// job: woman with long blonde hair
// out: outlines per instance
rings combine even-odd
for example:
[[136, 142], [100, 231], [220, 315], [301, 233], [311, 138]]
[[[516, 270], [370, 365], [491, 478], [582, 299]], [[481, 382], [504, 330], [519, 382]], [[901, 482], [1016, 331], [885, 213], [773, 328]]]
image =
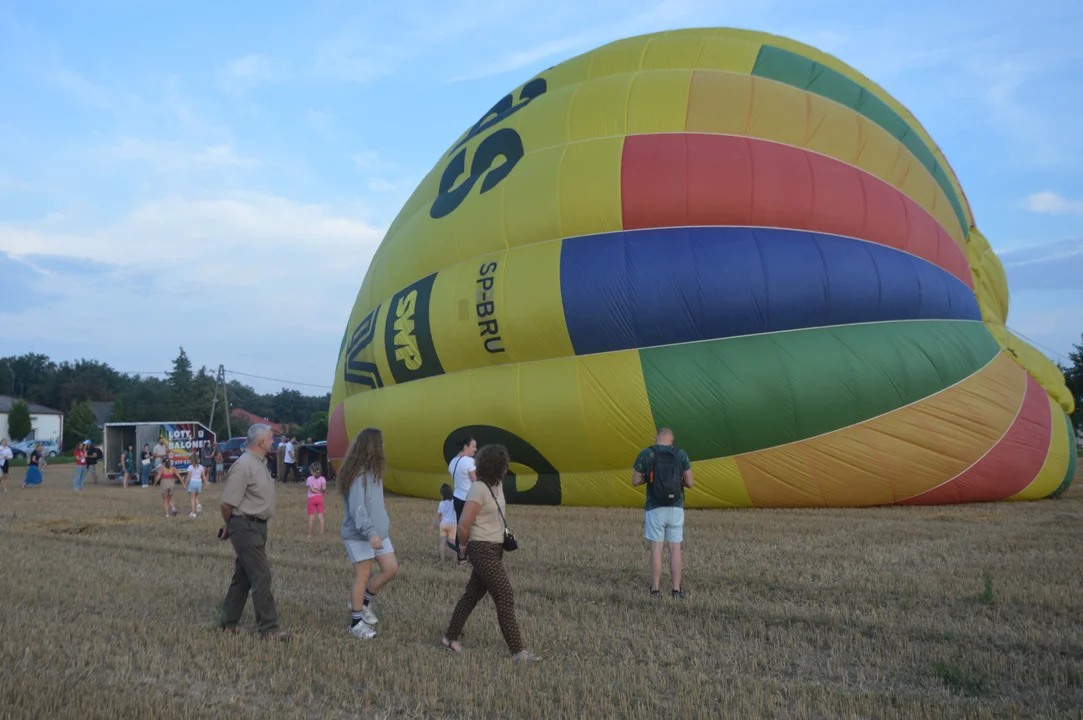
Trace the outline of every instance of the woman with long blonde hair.
[[[355, 573], [351, 597], [351, 634], [360, 639], [372, 639], [376, 634], [374, 627], [379, 620], [370, 608], [377, 594], [397, 572], [398, 566], [389, 536], [389, 518], [385, 508], [382, 481], [385, 468], [383, 437], [380, 429], [366, 428], [353, 439], [342, 462], [338, 480], [345, 507], [341, 535]], [[381, 571], [374, 577], [370, 576], [374, 559]]]

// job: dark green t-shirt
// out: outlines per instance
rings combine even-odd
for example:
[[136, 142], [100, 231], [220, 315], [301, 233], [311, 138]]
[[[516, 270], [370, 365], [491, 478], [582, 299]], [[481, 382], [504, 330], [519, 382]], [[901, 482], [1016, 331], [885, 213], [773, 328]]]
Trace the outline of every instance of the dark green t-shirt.
[[[653, 446], [644, 449], [639, 453], [632, 468], [637, 472], [647, 476], [653, 461]], [[677, 448], [677, 456], [682, 472], [690, 470], [690, 462], [688, 457], [684, 450]], [[658, 507], [652, 497], [648, 487], [646, 495], [645, 510], [649, 511]], [[683, 507], [684, 493], [684, 488], [682, 484], [679, 500], [673, 507]]]

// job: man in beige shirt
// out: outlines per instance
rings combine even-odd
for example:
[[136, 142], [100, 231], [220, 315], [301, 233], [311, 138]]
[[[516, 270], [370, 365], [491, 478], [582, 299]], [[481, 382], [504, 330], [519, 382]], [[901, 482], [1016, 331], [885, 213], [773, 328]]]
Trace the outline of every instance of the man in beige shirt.
[[236, 554], [235, 570], [220, 615], [220, 629], [236, 633], [250, 590], [259, 633], [262, 639], [283, 640], [287, 634], [278, 629], [275, 601], [271, 590], [272, 576], [266, 553], [267, 523], [274, 513], [274, 482], [267, 467], [266, 457], [273, 445], [272, 429], [267, 425], [257, 424], [250, 427], [247, 438], [247, 450], [232, 466], [225, 481], [221, 497], [221, 512], [226, 525], [219, 535], [222, 540], [230, 539]]

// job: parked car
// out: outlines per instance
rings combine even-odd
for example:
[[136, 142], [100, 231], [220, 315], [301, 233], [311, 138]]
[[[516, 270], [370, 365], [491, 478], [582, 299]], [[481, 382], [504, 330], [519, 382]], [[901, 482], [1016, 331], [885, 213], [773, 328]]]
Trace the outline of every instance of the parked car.
[[50, 440], [27, 440], [11, 446], [14, 458], [26, 458], [32, 450], [35, 444], [40, 442], [44, 455], [48, 458], [55, 457], [60, 454], [60, 449], [56, 441]]

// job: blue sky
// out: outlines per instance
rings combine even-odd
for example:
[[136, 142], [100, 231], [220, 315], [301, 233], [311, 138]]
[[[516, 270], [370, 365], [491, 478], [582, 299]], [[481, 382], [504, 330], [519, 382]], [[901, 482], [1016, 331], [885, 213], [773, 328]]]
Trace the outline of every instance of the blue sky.
[[[57, 359], [95, 358], [127, 371], [166, 370], [182, 343], [195, 363], [329, 387], [344, 324], [374, 249], [411, 190], [452, 142], [502, 95], [544, 68], [614, 39], [658, 30], [698, 26], [737, 26], [783, 34], [832, 52], [885, 87], [921, 120], [959, 174], [981, 228], [1006, 265], [1013, 294], [1009, 326], [1035, 341], [1052, 358], [1064, 357], [1083, 332], [1083, 120], [1083, 8], [1077, 0], [882, 3], [830, 1], [735, 0], [483, 2], [210, 2], [0, 1], [0, 355], [39, 350]], [[252, 381], [260, 390], [277, 390], [282, 383]]]

